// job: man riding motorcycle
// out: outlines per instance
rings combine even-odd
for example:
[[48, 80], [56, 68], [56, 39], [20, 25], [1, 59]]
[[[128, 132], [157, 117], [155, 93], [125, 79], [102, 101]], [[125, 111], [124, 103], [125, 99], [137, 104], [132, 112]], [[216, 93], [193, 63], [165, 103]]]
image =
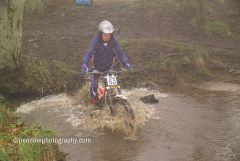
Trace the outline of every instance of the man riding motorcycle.
[[[115, 60], [116, 59], [118, 60], [123, 67], [127, 69], [131, 69], [132, 68], [127, 59], [123, 50], [116, 39], [113, 34], [114, 32], [114, 28], [110, 21], [104, 20], [99, 24], [98, 29], [98, 35], [94, 36], [89, 45], [87, 49], [83, 58], [82, 65], [82, 72], [87, 73], [89, 67], [93, 68], [101, 72], [108, 70], [112, 67]], [[97, 91], [98, 81], [100, 75], [96, 74], [92, 74], [91, 76], [90, 91], [90, 95], [91, 97], [90, 102], [93, 104], [97, 105], [98, 103]]]

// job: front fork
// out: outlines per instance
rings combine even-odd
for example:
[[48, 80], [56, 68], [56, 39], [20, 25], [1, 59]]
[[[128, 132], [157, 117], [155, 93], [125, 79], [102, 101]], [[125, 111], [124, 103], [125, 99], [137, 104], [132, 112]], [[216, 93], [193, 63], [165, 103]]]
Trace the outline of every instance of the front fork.
[[[115, 115], [113, 108], [113, 101], [112, 92], [110, 87], [106, 87], [107, 91], [107, 102], [108, 104], [112, 115]], [[117, 89], [118, 94], [121, 95], [121, 90], [120, 85]]]
[[111, 92], [111, 90], [108, 86], [107, 89], [107, 102], [108, 104], [112, 115], [114, 115], [113, 106]]

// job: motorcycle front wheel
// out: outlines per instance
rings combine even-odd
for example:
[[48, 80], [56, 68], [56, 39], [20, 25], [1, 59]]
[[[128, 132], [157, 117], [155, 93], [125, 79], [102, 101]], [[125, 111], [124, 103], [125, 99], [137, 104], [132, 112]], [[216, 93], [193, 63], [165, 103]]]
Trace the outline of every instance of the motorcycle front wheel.
[[[114, 98], [113, 101], [113, 105], [115, 114], [119, 115], [123, 115], [126, 118], [132, 120], [136, 119], [135, 118], [134, 112], [131, 105], [130, 104], [126, 99], [116, 98]], [[119, 113], [120, 111], [121, 113], [121, 114]]]
[[135, 115], [131, 105], [130, 104], [127, 100], [119, 98], [115, 98], [114, 100], [113, 98], [113, 109], [116, 116], [117, 117], [123, 118], [124, 122], [124, 126], [125, 134], [128, 136], [130, 136], [135, 133], [136, 129], [134, 121], [135, 117]]

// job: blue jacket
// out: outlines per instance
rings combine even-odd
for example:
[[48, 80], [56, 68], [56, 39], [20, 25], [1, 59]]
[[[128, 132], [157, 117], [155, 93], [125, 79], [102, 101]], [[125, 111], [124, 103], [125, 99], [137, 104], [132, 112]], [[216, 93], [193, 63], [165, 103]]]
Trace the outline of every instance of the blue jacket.
[[113, 60], [115, 56], [124, 67], [128, 62], [127, 61], [127, 59], [123, 50], [120, 46], [116, 38], [112, 35], [107, 45], [108, 46], [105, 46], [100, 37], [100, 34], [99, 34], [95, 36], [94, 36], [84, 56], [83, 61], [84, 64], [89, 64], [89, 63], [91, 59], [94, 67], [94, 68], [100, 71], [104, 71], [108, 69], [113, 65]]

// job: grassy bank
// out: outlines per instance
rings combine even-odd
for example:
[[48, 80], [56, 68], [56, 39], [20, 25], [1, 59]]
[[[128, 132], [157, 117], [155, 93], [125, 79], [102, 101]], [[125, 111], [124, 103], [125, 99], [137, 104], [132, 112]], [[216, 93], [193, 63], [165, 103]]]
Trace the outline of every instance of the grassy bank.
[[24, 58], [24, 62], [17, 70], [9, 68], [0, 69], [0, 76], [1, 74], [0, 80], [1, 84], [0, 85], [0, 89], [1, 93], [5, 96], [20, 96], [31, 95], [42, 96], [47, 94], [51, 94], [62, 91], [79, 86], [81, 82], [80, 79], [81, 75], [76, 72], [70, 68], [70, 66], [61, 61], [54, 60], [50, 61], [42, 60], [30, 57]]
[[59, 152], [58, 147], [54, 144], [27, 143], [23, 143], [19, 144], [13, 142], [13, 139], [34, 138], [49, 138], [54, 136], [55, 134], [51, 130], [43, 128], [40, 126], [34, 125], [30, 126], [24, 125], [20, 118], [17, 117], [8, 110], [2, 102], [0, 105], [0, 161], [46, 161], [61, 160], [57, 157], [59, 157]]
[[[213, 77], [212, 73], [208, 66], [211, 62], [208, 52], [200, 47], [192, 45], [185, 43], [174, 41], [169, 41], [158, 39], [135, 39], [131, 40], [122, 40], [121, 43], [124, 48], [129, 55], [130, 62], [135, 63], [135, 71], [129, 74], [131, 75], [125, 78], [127, 83], [127, 79], [134, 79], [134, 81], [128, 81], [131, 82], [138, 82], [134, 85], [141, 84], [139, 85], [145, 84], [150, 81], [164, 86], [174, 86], [174, 85], [182, 82], [187, 83], [199, 81], [203, 81], [209, 79]], [[151, 48], [147, 47], [151, 45]]]
[[[170, 32], [176, 33], [180, 32], [186, 34], [194, 39], [196, 36], [207, 39], [221, 39], [231, 41], [239, 41], [240, 39], [239, 28], [236, 26], [239, 26], [239, 14], [240, 14], [238, 6], [239, 6], [239, 0], [232, 0], [228, 1], [222, 0], [215, 0], [211, 1], [205, 0], [198, 1], [194, 0], [170, 0], [166, 1], [158, 0], [152, 1], [144, 0], [141, 1], [136, 1], [134, 6], [135, 12], [139, 12], [138, 18], [140, 19], [148, 17], [145, 23], [148, 24], [154, 25], [158, 24], [161, 30], [166, 31], [170, 28], [175, 29]], [[168, 34], [171, 35], [171, 33]]]

